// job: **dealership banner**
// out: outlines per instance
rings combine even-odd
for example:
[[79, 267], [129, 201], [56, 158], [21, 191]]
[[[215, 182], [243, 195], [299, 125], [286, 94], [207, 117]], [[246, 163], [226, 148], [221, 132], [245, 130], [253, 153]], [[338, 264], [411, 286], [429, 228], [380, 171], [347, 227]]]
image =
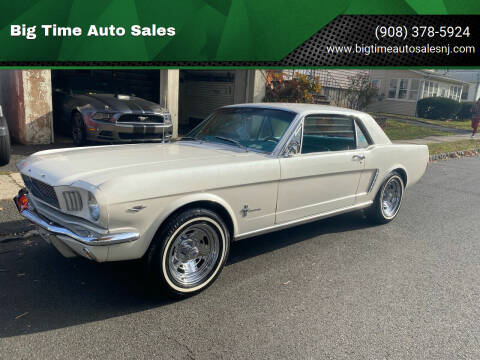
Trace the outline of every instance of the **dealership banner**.
[[0, 28], [0, 66], [89, 66], [93, 65], [146, 66], [390, 66], [471, 66], [480, 64], [480, 2], [476, 0], [338, 0], [334, 1], [248, 0], [182, 0], [174, 1], [46, 0], [16, 2], [0, 2], [1, 21]]

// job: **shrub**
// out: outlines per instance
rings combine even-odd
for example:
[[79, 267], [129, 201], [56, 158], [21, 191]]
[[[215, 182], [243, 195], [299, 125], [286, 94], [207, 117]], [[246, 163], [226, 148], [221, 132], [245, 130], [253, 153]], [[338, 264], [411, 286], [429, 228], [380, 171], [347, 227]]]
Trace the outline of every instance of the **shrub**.
[[455, 118], [461, 109], [461, 103], [452, 99], [440, 97], [423, 98], [417, 102], [417, 114], [419, 117], [438, 120], [443, 119], [450, 119]]
[[472, 115], [471, 111], [472, 105], [473, 107], [473, 102], [462, 102], [461, 105], [461, 109], [458, 114], [457, 116], [459, 120], [461, 120], [470, 119]]
[[286, 79], [285, 73], [282, 71], [269, 70], [267, 73], [267, 81], [265, 97], [263, 101], [268, 102], [282, 102], [305, 103], [315, 103], [315, 96], [320, 94], [321, 86], [318, 77], [309, 77], [305, 74], [296, 72], [291, 79]]

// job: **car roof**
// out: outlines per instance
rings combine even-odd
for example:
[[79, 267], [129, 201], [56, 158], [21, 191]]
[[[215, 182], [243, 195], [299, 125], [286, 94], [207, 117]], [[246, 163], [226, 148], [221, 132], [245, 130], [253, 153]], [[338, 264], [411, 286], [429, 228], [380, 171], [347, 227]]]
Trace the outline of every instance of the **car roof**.
[[339, 113], [343, 114], [352, 115], [363, 115], [366, 113], [346, 108], [332, 106], [326, 105], [312, 104], [298, 103], [244, 103], [242, 104], [238, 104], [225, 106], [224, 108], [230, 108], [249, 107], [273, 109], [281, 110], [292, 111], [299, 114], [309, 114], [317, 112]]

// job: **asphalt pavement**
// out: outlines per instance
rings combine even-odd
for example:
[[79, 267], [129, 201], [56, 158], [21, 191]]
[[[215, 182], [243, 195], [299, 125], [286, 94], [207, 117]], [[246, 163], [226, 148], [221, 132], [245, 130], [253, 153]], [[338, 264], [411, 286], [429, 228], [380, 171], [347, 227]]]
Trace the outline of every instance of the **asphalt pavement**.
[[155, 285], [145, 281], [138, 262], [97, 264], [81, 259], [66, 259], [38, 238], [0, 243], [0, 359], [129, 358], [190, 359], [280, 359], [479, 359], [480, 352], [480, 157], [436, 162], [430, 165], [422, 181], [409, 189], [398, 218], [392, 223], [382, 226], [370, 226], [360, 213], [349, 214], [238, 242], [233, 245], [229, 262], [216, 282], [199, 295], [179, 301], [172, 301], [154, 291]]

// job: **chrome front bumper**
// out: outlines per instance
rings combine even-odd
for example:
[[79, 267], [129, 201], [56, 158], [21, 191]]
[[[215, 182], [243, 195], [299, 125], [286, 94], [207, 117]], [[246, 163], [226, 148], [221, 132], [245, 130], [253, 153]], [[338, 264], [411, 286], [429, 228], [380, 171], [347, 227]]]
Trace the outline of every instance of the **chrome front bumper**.
[[39, 215], [32, 211], [28, 210], [22, 210], [20, 214], [52, 235], [59, 235], [66, 236], [83, 244], [93, 246], [105, 246], [129, 242], [139, 239], [139, 233], [127, 233], [109, 234], [96, 237], [85, 237], [78, 235], [66, 228], [49, 223], [41, 218]]
[[140, 235], [136, 232], [126, 232], [110, 234], [98, 234], [98, 236], [88, 235], [90, 236], [81, 236], [67, 228], [54, 223], [43, 217], [34, 210], [28, 208], [20, 209], [18, 203], [18, 198], [27, 193], [23, 188], [14, 199], [14, 201], [20, 214], [38, 227], [40, 236], [46, 241], [54, 246], [60, 253], [66, 257], [73, 257], [79, 255], [95, 261], [103, 262], [108, 261], [108, 257], [110, 246], [132, 242], [139, 239]]

